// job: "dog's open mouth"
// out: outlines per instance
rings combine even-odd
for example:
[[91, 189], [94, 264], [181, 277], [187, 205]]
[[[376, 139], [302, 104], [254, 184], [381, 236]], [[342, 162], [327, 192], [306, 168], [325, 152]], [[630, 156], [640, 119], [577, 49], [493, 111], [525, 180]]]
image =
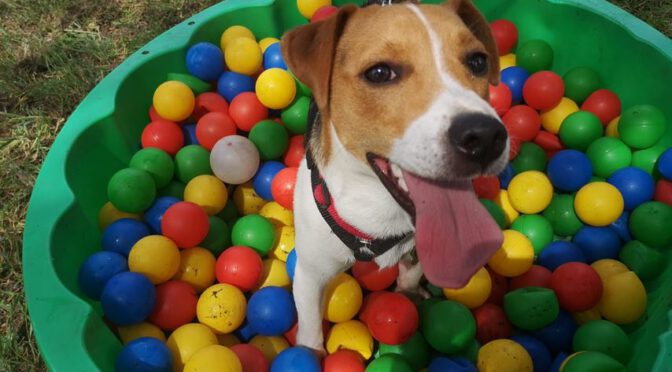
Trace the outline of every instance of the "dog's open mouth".
[[385, 158], [369, 153], [367, 158], [374, 172], [388, 191], [397, 202], [414, 220], [416, 249], [427, 279], [435, 285], [446, 288], [460, 288], [467, 284], [469, 280], [490, 258], [501, 246], [502, 240], [501, 230], [477, 198], [468, 179], [440, 183], [417, 176]]

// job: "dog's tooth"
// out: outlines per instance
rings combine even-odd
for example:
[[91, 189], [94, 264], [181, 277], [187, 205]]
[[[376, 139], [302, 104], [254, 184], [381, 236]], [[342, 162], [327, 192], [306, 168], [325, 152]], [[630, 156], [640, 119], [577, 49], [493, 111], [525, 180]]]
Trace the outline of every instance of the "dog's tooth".
[[393, 175], [397, 178], [403, 178], [403, 176], [401, 168], [397, 165], [393, 163], [390, 163], [390, 167]]
[[408, 188], [404, 178], [402, 177], [401, 177], [397, 179], [399, 187], [403, 190], [403, 191], [408, 192]]

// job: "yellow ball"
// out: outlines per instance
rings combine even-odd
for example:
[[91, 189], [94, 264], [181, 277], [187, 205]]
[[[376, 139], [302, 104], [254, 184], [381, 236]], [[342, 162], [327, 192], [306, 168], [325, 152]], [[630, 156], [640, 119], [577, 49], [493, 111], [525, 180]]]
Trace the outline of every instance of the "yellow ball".
[[533, 363], [529, 354], [523, 346], [511, 340], [505, 339], [498, 339], [489, 342], [480, 348], [477, 357], [477, 365], [479, 372], [500, 372], [504, 371], [533, 372]]
[[160, 328], [153, 324], [148, 322], [140, 323], [128, 326], [121, 326], [117, 328], [117, 330], [121, 339], [124, 344], [127, 344], [134, 340], [145, 337], [152, 337], [160, 340], [164, 342], [167, 340], [164, 333]]
[[246, 313], [246, 299], [242, 292], [234, 286], [227, 284], [215, 284], [204, 291], [199, 298], [197, 305], [197, 315], [199, 322], [208, 326], [217, 334], [224, 334], [233, 332], [243, 323]]
[[258, 214], [266, 218], [276, 227], [281, 226], [293, 226], [294, 224], [293, 218], [294, 218], [292, 211], [283, 207], [276, 202], [268, 202], [261, 208]]
[[532, 245], [528, 238], [520, 232], [513, 230], [504, 230], [503, 233], [504, 240], [501, 248], [497, 250], [488, 263], [489, 267], [498, 274], [508, 277], [513, 277], [521, 275], [528, 271], [533, 264], [534, 256], [534, 250]]
[[220, 46], [223, 52], [225, 50], [227, 45], [233, 40], [237, 38], [247, 38], [256, 41], [255, 37], [251, 30], [246, 27], [238, 25], [234, 25], [227, 28], [222, 34], [220, 38]]
[[236, 187], [233, 193], [233, 198], [234, 204], [239, 214], [243, 215], [254, 214], [258, 214], [261, 209], [267, 202], [259, 196], [255, 192], [251, 182], [243, 184]]
[[263, 54], [270, 45], [280, 42], [280, 40], [276, 38], [272, 37], [268, 37], [259, 41], [259, 43], [258, 43], [262, 53]]
[[618, 130], [618, 126], [620, 121], [620, 116], [619, 116], [615, 118], [608, 124], [608, 125], [605, 132], [606, 136], [618, 138], [620, 137]]
[[272, 109], [282, 109], [290, 105], [294, 99], [296, 94], [296, 84], [294, 79], [286, 70], [279, 68], [271, 68], [261, 73], [258, 78], [255, 87], [256, 94], [261, 103], [265, 106]]
[[555, 107], [549, 110], [541, 112], [542, 127], [553, 134], [558, 133], [562, 124], [566, 117], [575, 112], [579, 111], [578, 105], [571, 99], [563, 97], [559, 104]]
[[268, 258], [263, 261], [262, 268], [259, 281], [253, 291], [269, 286], [282, 287], [289, 290], [291, 286], [291, 281], [286, 268], [286, 264], [278, 259]]
[[142, 218], [140, 214], [135, 214], [119, 211], [112, 203], [108, 201], [103, 206], [99, 211], [98, 220], [98, 225], [101, 230], [103, 230], [110, 224], [120, 219], [124, 218], [128, 218], [137, 220], [142, 221]]
[[517, 65], [516, 55], [511, 53], [508, 54], [503, 56], [499, 56], [500, 67], [500, 71], [506, 69], [504, 68], [512, 67]]
[[459, 302], [469, 308], [475, 308], [481, 306], [488, 298], [492, 288], [491, 276], [485, 268], [481, 268], [469, 281], [465, 287], [458, 289], [450, 289], [444, 288], [443, 292], [446, 298]]
[[144, 274], [154, 284], [159, 284], [169, 280], [176, 274], [180, 263], [180, 254], [177, 246], [173, 241], [166, 237], [159, 235], [150, 235], [139, 240], [132, 248], [128, 257], [128, 265], [130, 271]]
[[345, 349], [357, 352], [365, 361], [372, 357], [373, 350], [373, 339], [367, 327], [361, 322], [357, 320], [349, 320], [344, 322], [338, 323], [332, 326], [326, 339], [326, 348], [328, 353], [331, 354], [341, 349]]
[[193, 112], [195, 104], [195, 96], [191, 89], [184, 83], [177, 81], [167, 81], [159, 86], [156, 90], [153, 97], [153, 104], [156, 111], [162, 118], [172, 121], [177, 122], [187, 119]]
[[236, 354], [227, 347], [219, 345], [211, 345], [203, 348], [198, 351], [189, 359], [184, 368], [183, 372], [242, 372], [243, 368], [241, 362]]
[[575, 321], [580, 325], [582, 325], [593, 320], [597, 320], [602, 319], [602, 317], [598, 306], [586, 311], [578, 313], [574, 313], [572, 314]]
[[294, 227], [290, 226], [275, 227], [276, 232], [276, 236], [279, 237], [269, 253], [269, 257], [277, 259], [285, 263], [289, 254], [294, 248], [295, 244], [295, 232]]
[[642, 282], [633, 271], [623, 272], [624, 273], [613, 274], [603, 281], [603, 294], [598, 306], [600, 312], [604, 318], [617, 324], [627, 324], [632, 323], [639, 319], [645, 312], [647, 303], [647, 292]]
[[241, 341], [233, 334], [218, 334], [216, 336], [218, 340], [219, 345], [230, 347], [241, 343]]
[[297, 6], [301, 14], [304, 18], [311, 19], [315, 12], [322, 7], [327, 6], [332, 4], [332, 0], [297, 0]]
[[603, 282], [607, 281], [611, 276], [627, 272], [629, 271], [628, 267], [620, 261], [613, 259], [601, 259], [591, 264], [591, 266], [598, 274]]
[[178, 270], [174, 277], [174, 279], [183, 281], [191, 285], [198, 293], [202, 292], [213, 284], [215, 280], [215, 268], [216, 260], [214, 256], [209, 250], [199, 247], [192, 248], [180, 251], [180, 262]]
[[228, 43], [224, 51], [225, 61], [228, 68], [232, 71], [242, 74], [251, 76], [259, 72], [262, 66], [262, 55], [260, 47], [255, 40], [245, 37], [240, 37], [232, 40]]
[[217, 339], [212, 330], [203, 324], [189, 323], [177, 328], [169, 337], [166, 344], [171, 353], [173, 360], [173, 371], [182, 371], [185, 365], [190, 358], [200, 350], [211, 345], [217, 345]]
[[508, 194], [511, 205], [519, 212], [527, 214], [536, 214], [546, 209], [551, 202], [553, 195], [553, 188], [551, 183], [547, 176], [543, 173], [538, 171], [525, 171], [513, 177], [508, 188]]
[[591, 182], [580, 189], [576, 194], [574, 202], [575, 211], [580, 220], [587, 224], [598, 227], [607, 226], [617, 220], [622, 213], [624, 208], [624, 200], [617, 188], [610, 184], [605, 182]]
[[280, 336], [269, 336], [257, 335], [250, 340], [249, 344], [255, 347], [260, 350], [270, 364], [274, 360], [276, 356], [284, 350], [289, 348], [289, 344], [284, 337]]
[[345, 273], [340, 273], [326, 287], [324, 296], [325, 302], [324, 318], [331, 322], [338, 323], [350, 320], [358, 313], [363, 301], [363, 296], [361, 288], [356, 280], [351, 276]]
[[215, 176], [209, 175], [201, 175], [191, 179], [185, 187], [184, 196], [184, 201], [191, 202], [200, 206], [205, 210], [208, 215], [215, 215], [223, 210], [228, 199], [228, 193], [225, 184]]
[[509, 194], [508, 194], [507, 190], [500, 190], [500, 191], [495, 201], [497, 205], [501, 207], [504, 213], [506, 226], [510, 226], [520, 215], [518, 211], [513, 207], [511, 203]]

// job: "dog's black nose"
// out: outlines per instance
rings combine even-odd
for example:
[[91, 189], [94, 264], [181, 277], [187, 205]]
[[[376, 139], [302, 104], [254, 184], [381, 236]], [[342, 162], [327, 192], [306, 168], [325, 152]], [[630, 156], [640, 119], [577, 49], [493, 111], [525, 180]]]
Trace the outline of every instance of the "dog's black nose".
[[484, 167], [500, 156], [506, 145], [507, 135], [505, 127], [498, 119], [484, 114], [476, 113], [469, 113], [467, 114], [462, 114], [454, 118], [448, 133], [449, 141], [459, 154], [467, 159]]

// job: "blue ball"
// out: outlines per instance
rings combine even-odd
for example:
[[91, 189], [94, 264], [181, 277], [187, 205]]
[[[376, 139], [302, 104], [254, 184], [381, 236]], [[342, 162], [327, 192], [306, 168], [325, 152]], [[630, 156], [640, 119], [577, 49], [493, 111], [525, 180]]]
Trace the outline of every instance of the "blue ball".
[[569, 192], [578, 191], [581, 187], [585, 185], [590, 181], [592, 174], [592, 165], [589, 158], [583, 153], [578, 150], [561, 150], [551, 158], [548, 164], [547, 172], [550, 180], [554, 187], [559, 190]]
[[220, 75], [218, 82], [218, 93], [226, 99], [229, 103], [239, 94], [243, 92], [254, 92], [255, 88], [255, 82], [253, 78], [236, 72], [227, 71]]
[[112, 223], [104, 230], [102, 238], [102, 246], [104, 250], [117, 253], [127, 257], [134, 244], [141, 239], [151, 234], [150, 228], [143, 222], [132, 219], [125, 218], [117, 220]]
[[307, 348], [299, 346], [291, 347], [284, 350], [279, 354], [277, 356], [272, 363], [270, 372], [320, 372], [321, 368], [320, 363], [316, 355], [312, 351]]
[[629, 211], [624, 211], [618, 219], [608, 226], [615, 231], [624, 242], [628, 242], [633, 239], [630, 234], [629, 227]]
[[117, 356], [115, 366], [115, 371], [120, 372], [172, 372], [172, 358], [171, 353], [167, 346], [161, 341], [155, 338], [149, 337], [143, 337], [126, 344]]
[[507, 85], [511, 92], [512, 96], [512, 100], [514, 104], [522, 102], [523, 98], [523, 88], [525, 83], [530, 75], [524, 68], [516, 66], [512, 66], [505, 69], [501, 71], [501, 82]]
[[577, 328], [577, 325], [571, 314], [563, 310], [561, 310], [557, 318], [553, 322], [539, 330], [532, 332], [532, 335], [544, 343], [553, 354], [557, 353], [561, 351], [571, 352], [574, 334]]
[[538, 257], [537, 264], [545, 267], [552, 271], [563, 264], [569, 262], [586, 262], [587, 260], [583, 252], [574, 244], [568, 241], [554, 241], [544, 247]]
[[668, 180], [672, 180], [672, 148], [668, 148], [659, 158], [657, 164], [657, 168], [661, 175]]
[[263, 67], [266, 71], [266, 69], [275, 68], [279, 68], [287, 70], [287, 66], [284, 61], [281, 50], [281, 43], [277, 42], [267, 47], [264, 53], [263, 58]]
[[587, 259], [587, 264], [602, 259], [618, 259], [622, 243], [618, 233], [613, 229], [609, 227], [604, 227], [582, 226], [572, 238], [573, 243], [579, 247]]
[[133, 272], [123, 272], [116, 275], [109, 280], [102, 291], [101, 298], [101, 303], [104, 314], [113, 323], [120, 326], [131, 325], [139, 323], [146, 319], [151, 313], [154, 307], [156, 298], [155, 287], [148, 278], [141, 274]]
[[109, 251], [100, 251], [90, 255], [80, 268], [78, 275], [78, 284], [83, 293], [95, 300], [99, 300], [103, 289], [109, 280], [117, 274], [128, 271], [127, 259], [121, 254]]
[[144, 218], [147, 223], [155, 233], [162, 234], [161, 225], [161, 221], [163, 216], [168, 208], [176, 203], [180, 202], [180, 199], [170, 196], [164, 196], [156, 199], [151, 207], [144, 213]]
[[261, 165], [253, 179], [253, 187], [256, 193], [262, 198], [269, 201], [273, 200], [271, 189], [272, 181], [276, 174], [286, 167], [283, 163], [276, 161], [267, 161]]
[[294, 280], [295, 270], [296, 270], [297, 256], [296, 249], [294, 248], [288, 255], [286, 262], [286, 268], [289, 276], [292, 281]]
[[550, 352], [544, 343], [533, 337], [526, 335], [515, 335], [510, 338], [524, 347], [533, 360], [534, 372], [546, 372], [551, 364], [551, 354]]
[[269, 286], [261, 289], [253, 293], [248, 303], [247, 310], [247, 320], [254, 331], [262, 335], [271, 336], [280, 336], [289, 330], [293, 326], [297, 319], [296, 310], [292, 294], [288, 291], [280, 287]]
[[196, 136], [196, 124], [191, 123], [193, 124], [182, 125], [182, 130], [184, 138], [184, 146], [193, 145], [198, 145], [200, 144]]
[[548, 372], [559, 372], [561, 367], [563, 363], [569, 356], [569, 354], [564, 352], [561, 352], [557, 354], [557, 355], [550, 366], [548, 370]]
[[259, 334], [258, 333], [258, 332], [254, 330], [250, 324], [247, 319], [245, 319], [242, 325], [235, 331], [235, 335], [243, 342], [247, 343], [248, 342], [254, 337]]
[[477, 370], [473, 363], [467, 359], [463, 357], [448, 358], [446, 357], [437, 357], [433, 359], [428, 367], [427, 372], [477, 372]]
[[620, 169], [615, 172], [608, 178], [607, 182], [617, 188], [623, 197], [624, 201], [624, 206], [626, 210], [631, 210], [643, 203], [652, 200], [655, 192], [655, 183], [653, 177], [645, 171], [636, 167], [626, 167]]
[[501, 188], [504, 189], [508, 189], [509, 184], [514, 176], [515, 176], [515, 172], [511, 164], [509, 163], [506, 167], [498, 176], [500, 183]]
[[216, 80], [224, 71], [225, 62], [224, 61], [224, 56], [220, 48], [211, 43], [205, 42], [199, 42], [188, 49], [186, 57], [186, 65], [188, 72], [202, 80], [207, 82]]

